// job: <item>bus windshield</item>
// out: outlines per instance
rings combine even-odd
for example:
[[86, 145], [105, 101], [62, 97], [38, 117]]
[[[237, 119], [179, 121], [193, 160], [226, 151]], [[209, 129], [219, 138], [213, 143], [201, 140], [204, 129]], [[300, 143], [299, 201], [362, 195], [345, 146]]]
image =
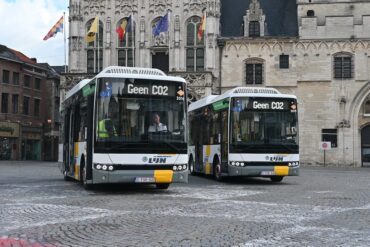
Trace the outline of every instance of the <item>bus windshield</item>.
[[186, 148], [186, 137], [185, 133], [186, 119], [185, 111], [186, 111], [185, 91], [184, 84], [180, 82], [152, 80], [139, 79], [105, 78], [99, 81], [97, 93], [96, 128], [95, 149], [107, 152], [123, 152], [126, 150], [129, 152], [169, 152], [182, 153]]
[[233, 98], [231, 103], [231, 112], [230, 135], [231, 139], [230, 152], [244, 152], [248, 153], [271, 152], [298, 153], [298, 131], [297, 104], [295, 99], [269, 98], [255, 98]]

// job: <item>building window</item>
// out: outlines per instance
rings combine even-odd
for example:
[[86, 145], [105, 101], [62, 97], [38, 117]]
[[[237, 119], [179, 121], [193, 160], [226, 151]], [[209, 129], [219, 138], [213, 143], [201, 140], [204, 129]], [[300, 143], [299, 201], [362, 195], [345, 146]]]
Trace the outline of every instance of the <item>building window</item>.
[[331, 142], [331, 146], [332, 148], [336, 148], [337, 146], [337, 129], [322, 129], [322, 141], [325, 142]]
[[35, 78], [35, 88], [36, 90], [40, 90], [41, 88], [41, 79], [39, 78]]
[[348, 54], [338, 54], [334, 56], [334, 78], [339, 79], [349, 79], [353, 78], [353, 56]]
[[307, 13], [307, 17], [314, 17], [315, 16], [315, 12], [312, 10], [308, 10]]
[[8, 93], [2, 93], [1, 106], [1, 112], [4, 113], [8, 113]]
[[364, 115], [366, 116], [370, 116], [370, 99], [368, 100], [367, 101], [364, 106]]
[[250, 85], [257, 84], [263, 84], [263, 72], [264, 68], [263, 61], [258, 59], [258, 60], [253, 59], [246, 62], [246, 84]]
[[34, 116], [37, 116], [37, 118], [40, 114], [40, 99], [34, 99]]
[[[97, 73], [101, 71], [103, 67], [103, 26], [102, 22], [99, 21], [99, 30], [97, 34], [95, 34], [95, 41], [88, 43], [87, 44], [87, 73]], [[86, 28], [86, 33], [88, 32], [94, 19], [92, 19], [87, 23]]]
[[204, 33], [200, 40], [198, 37], [198, 30], [201, 23], [201, 17], [191, 17], [187, 23], [187, 31], [186, 54], [186, 66], [187, 72], [204, 72], [204, 64], [205, 56], [204, 52], [205, 48]]
[[253, 21], [249, 22], [249, 37], [260, 37], [260, 23], [257, 21]]
[[15, 85], [19, 85], [19, 73], [17, 72], [13, 72], [13, 84]]
[[24, 75], [24, 87], [26, 87], [30, 88], [31, 86], [31, 76], [27, 75]]
[[12, 112], [13, 114], [17, 114], [18, 113], [19, 97], [18, 95], [13, 95], [12, 98]]
[[[118, 47], [117, 46], [118, 60], [118, 65], [121, 66], [132, 67], [134, 66], [135, 36], [134, 34], [135, 26], [133, 22], [130, 23], [132, 24], [128, 24], [126, 25], [130, 25], [128, 32], [126, 32], [122, 41], [117, 37]], [[129, 19], [128, 18], [124, 18], [119, 21], [119, 22], [117, 26], [121, 25], [123, 21], [129, 21]]]
[[279, 60], [280, 69], [288, 69], [289, 67], [289, 55], [280, 55]]
[[3, 83], [9, 83], [9, 71], [7, 70], [3, 70]]
[[23, 99], [23, 114], [25, 115], [29, 115], [29, 106], [30, 98], [26, 96], [24, 96]]

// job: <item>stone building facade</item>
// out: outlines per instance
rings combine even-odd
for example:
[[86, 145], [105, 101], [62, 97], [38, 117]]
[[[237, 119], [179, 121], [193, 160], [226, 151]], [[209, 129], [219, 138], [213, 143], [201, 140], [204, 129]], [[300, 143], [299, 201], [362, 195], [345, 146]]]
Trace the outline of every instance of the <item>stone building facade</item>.
[[[324, 154], [319, 145], [321, 141], [332, 141], [332, 146], [331, 150], [326, 151], [326, 164], [342, 166], [365, 166], [370, 164], [370, 73], [370, 38], [369, 27], [370, 1], [297, 0], [297, 20], [298, 32], [296, 36], [269, 36], [251, 37], [247, 35], [238, 37], [222, 38], [225, 43], [222, 53], [221, 72], [221, 87], [223, 91], [236, 86], [252, 86], [273, 87], [283, 92], [297, 95], [299, 101], [300, 133], [300, 147], [301, 159], [304, 164], [320, 165], [324, 164]], [[260, 66], [260, 71], [253, 67], [249, 65]]]
[[[285, 93], [297, 94], [300, 108], [300, 148], [302, 164], [323, 165], [323, 151], [318, 148], [321, 141], [332, 141], [332, 149], [326, 152], [326, 164], [344, 166], [355, 166], [370, 165], [370, 32], [370, 2], [361, 0], [273, 0], [215, 0], [107, 0], [103, 1], [89, 0], [70, 0], [69, 70], [62, 78], [62, 90], [67, 90], [81, 79], [94, 76], [101, 68], [111, 65], [116, 65], [160, 68], [169, 74], [184, 77], [189, 83], [189, 94], [195, 99], [211, 94], [218, 94], [236, 86], [249, 86], [274, 87]], [[87, 44], [84, 39], [95, 16], [99, 16], [99, 42]], [[169, 31], [154, 37], [151, 30], [161, 16], [169, 13]], [[133, 21], [133, 31], [127, 34], [124, 42], [119, 42], [115, 28], [130, 17]], [[206, 31], [201, 41], [196, 39], [196, 32], [204, 13], [207, 18]]]

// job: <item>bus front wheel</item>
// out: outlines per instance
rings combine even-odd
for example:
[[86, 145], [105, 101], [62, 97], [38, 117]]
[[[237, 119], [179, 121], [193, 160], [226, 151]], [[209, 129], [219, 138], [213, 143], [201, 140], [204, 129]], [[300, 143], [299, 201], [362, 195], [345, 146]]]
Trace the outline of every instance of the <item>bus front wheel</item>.
[[218, 159], [217, 159], [215, 163], [214, 162], [213, 171], [213, 175], [215, 179], [215, 180], [220, 181], [222, 181], [223, 180], [221, 168], [221, 164]]
[[189, 161], [189, 169], [190, 175], [194, 175], [193, 176], [195, 175], [194, 165], [194, 161], [192, 157], [191, 157]]
[[80, 167], [80, 182], [86, 190], [90, 190], [94, 187], [93, 186], [92, 184], [88, 184], [87, 181], [87, 170], [86, 166], [82, 160]]
[[170, 184], [168, 183], [158, 183], [160, 184], [156, 184], [156, 188], [159, 189], [168, 189]]
[[270, 177], [271, 181], [274, 182], [281, 182], [283, 180], [283, 176], [273, 176], [275, 177]]

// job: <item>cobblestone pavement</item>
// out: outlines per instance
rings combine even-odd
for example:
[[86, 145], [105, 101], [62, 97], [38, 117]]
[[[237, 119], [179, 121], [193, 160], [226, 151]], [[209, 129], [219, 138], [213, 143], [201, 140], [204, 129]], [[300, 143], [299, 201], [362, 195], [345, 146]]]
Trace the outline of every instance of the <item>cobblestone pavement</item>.
[[370, 246], [370, 169], [310, 168], [302, 168], [300, 177], [285, 177], [282, 183], [272, 183], [266, 179], [241, 179], [220, 183], [205, 177], [190, 177], [189, 184], [174, 184], [166, 191], [157, 190], [151, 186], [137, 186], [127, 185], [105, 186], [93, 191], [85, 191], [77, 182], [64, 182], [55, 163], [19, 162], [0, 162], [0, 246], [177, 246], [327, 246]]

